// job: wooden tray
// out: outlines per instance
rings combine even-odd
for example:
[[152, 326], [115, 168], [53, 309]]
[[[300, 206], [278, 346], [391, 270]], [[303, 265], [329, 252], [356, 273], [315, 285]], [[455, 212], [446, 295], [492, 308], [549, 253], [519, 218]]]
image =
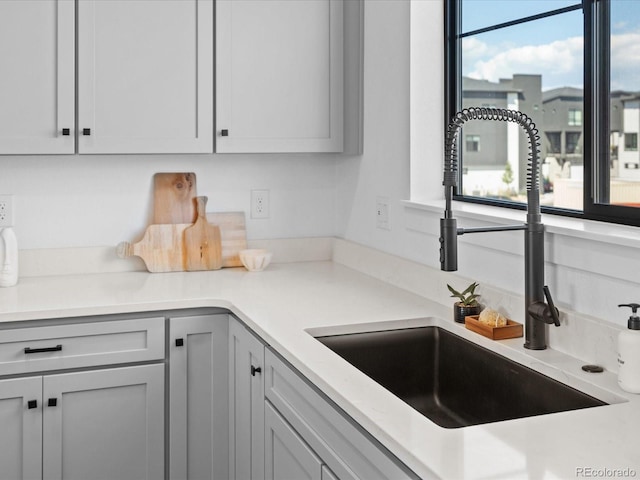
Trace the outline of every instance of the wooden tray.
[[507, 318], [507, 325], [502, 327], [493, 327], [483, 324], [478, 321], [479, 315], [465, 316], [465, 327], [468, 329], [493, 340], [499, 340], [522, 337], [523, 335], [523, 325]]

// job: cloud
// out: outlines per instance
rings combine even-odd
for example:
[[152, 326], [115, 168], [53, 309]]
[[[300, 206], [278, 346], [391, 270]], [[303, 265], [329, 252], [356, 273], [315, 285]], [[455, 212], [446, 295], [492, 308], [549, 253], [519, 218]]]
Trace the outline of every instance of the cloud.
[[[463, 57], [463, 74], [472, 78], [496, 82], [501, 78], [511, 78], [514, 73], [525, 74], [542, 74], [544, 88], [564, 86], [582, 87], [583, 38], [577, 36], [540, 45], [514, 46], [508, 43], [496, 44], [488, 44], [475, 37], [467, 37], [462, 41]], [[610, 44], [611, 48], [611, 90], [640, 90], [640, 31], [612, 35]]]
[[[581, 77], [582, 71], [583, 37], [572, 37], [567, 39], [555, 41], [547, 44], [539, 45], [529, 45], [507, 48], [491, 47], [476, 39], [470, 38], [463, 41], [463, 60], [467, 69], [465, 74], [473, 78], [497, 82], [501, 78], [510, 78], [514, 73], [531, 74], [539, 73], [545, 76], [564, 75], [578, 72]], [[488, 54], [483, 60], [481, 52], [485, 52]]]
[[636, 91], [640, 89], [640, 33], [635, 32], [616, 35], [612, 35], [611, 40], [611, 58], [610, 62], [611, 70], [611, 90], [621, 89], [632, 90]]

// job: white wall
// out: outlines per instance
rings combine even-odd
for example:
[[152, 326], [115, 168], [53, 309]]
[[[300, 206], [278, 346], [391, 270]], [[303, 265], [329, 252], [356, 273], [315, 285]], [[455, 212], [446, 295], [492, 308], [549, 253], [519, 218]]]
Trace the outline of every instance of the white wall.
[[[20, 249], [114, 246], [121, 241], [135, 240], [145, 229], [151, 216], [153, 175], [157, 172], [192, 171], [196, 173], [198, 194], [209, 196], [207, 211], [247, 211], [247, 234], [250, 239], [284, 238], [334, 235], [334, 177], [335, 161], [332, 155], [173, 155], [108, 156], [66, 155], [62, 156], [0, 156], [0, 194], [14, 194], [15, 227]], [[270, 189], [271, 218], [266, 220], [251, 220], [249, 214], [251, 189]]]

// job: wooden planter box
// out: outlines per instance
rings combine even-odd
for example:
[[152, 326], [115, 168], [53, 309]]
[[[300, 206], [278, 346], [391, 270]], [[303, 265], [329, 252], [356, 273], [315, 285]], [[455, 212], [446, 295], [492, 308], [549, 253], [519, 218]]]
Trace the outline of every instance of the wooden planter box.
[[480, 323], [478, 320], [479, 315], [465, 316], [465, 327], [468, 329], [493, 340], [499, 340], [522, 337], [523, 335], [523, 325], [507, 318], [507, 325], [500, 327], [493, 327]]

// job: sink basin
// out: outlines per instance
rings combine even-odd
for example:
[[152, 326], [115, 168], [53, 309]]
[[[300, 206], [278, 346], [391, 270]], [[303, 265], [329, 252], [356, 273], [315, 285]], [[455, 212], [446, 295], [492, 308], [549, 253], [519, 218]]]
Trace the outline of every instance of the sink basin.
[[406, 329], [315, 337], [322, 343], [435, 423], [446, 428], [455, 428], [605, 405], [606, 403], [489, 350], [437, 326], [428, 326]]

